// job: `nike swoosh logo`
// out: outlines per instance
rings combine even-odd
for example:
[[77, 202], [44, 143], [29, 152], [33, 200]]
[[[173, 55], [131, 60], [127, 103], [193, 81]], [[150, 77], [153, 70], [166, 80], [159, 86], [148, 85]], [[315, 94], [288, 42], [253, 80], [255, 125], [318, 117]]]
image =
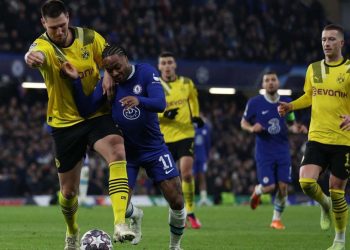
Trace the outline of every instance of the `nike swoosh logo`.
[[263, 112], [262, 110], [262, 115], [264, 115], [268, 113], [270, 111], [268, 110], [264, 110]]
[[169, 170], [167, 170], [166, 169], [165, 174], [168, 174], [174, 170], [174, 168], [173, 168]]

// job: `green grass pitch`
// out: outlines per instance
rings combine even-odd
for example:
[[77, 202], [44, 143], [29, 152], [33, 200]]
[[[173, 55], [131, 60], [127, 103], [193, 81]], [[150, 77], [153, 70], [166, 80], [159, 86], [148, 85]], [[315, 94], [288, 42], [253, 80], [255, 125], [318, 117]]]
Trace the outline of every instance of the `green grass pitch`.
[[[326, 249], [332, 244], [334, 234], [333, 229], [322, 231], [319, 226], [319, 219], [320, 211], [319, 207], [301, 206], [287, 206], [283, 219], [287, 229], [283, 231], [277, 231], [269, 228], [272, 212], [272, 206], [268, 205], [259, 206], [256, 211], [251, 211], [248, 206], [221, 206], [197, 208], [196, 213], [201, 220], [203, 226], [200, 230], [186, 229], [184, 235], [182, 247], [186, 250], [238, 249], [275, 250]], [[25, 206], [23, 207], [0, 207], [0, 249], [5, 250], [63, 250], [64, 244], [65, 228], [59, 206], [47, 207]], [[168, 209], [164, 207], [148, 207], [144, 208], [143, 238], [140, 244], [136, 246], [128, 244], [117, 244], [113, 246], [115, 250], [123, 249], [156, 250], [168, 249], [169, 230], [168, 223]], [[111, 235], [113, 230], [112, 223], [112, 211], [110, 207], [96, 207], [92, 208], [79, 208], [79, 222], [81, 229], [81, 235], [89, 229], [98, 228], [106, 231]], [[347, 246], [350, 247], [350, 243], [347, 239]]]

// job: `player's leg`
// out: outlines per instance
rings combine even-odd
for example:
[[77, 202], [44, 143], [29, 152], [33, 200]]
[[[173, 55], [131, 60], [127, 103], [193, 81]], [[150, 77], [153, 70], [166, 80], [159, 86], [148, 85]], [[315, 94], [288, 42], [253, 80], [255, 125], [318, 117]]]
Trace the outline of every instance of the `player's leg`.
[[185, 205], [187, 214], [187, 218], [190, 223], [192, 228], [197, 229], [201, 228], [201, 224], [197, 217], [196, 217], [194, 213], [195, 203], [194, 199], [195, 197], [195, 184], [193, 174], [192, 175], [193, 157], [191, 156], [182, 156], [179, 160], [179, 164], [181, 173], [182, 181], [182, 188], [185, 201]]
[[77, 222], [78, 198], [79, 181], [80, 177], [81, 162], [78, 162], [75, 167], [67, 172], [57, 174], [59, 175], [60, 191], [58, 197], [59, 204], [61, 208], [67, 226], [66, 237], [66, 241], [65, 250], [79, 249], [79, 228]]
[[275, 162], [271, 159], [263, 159], [257, 158], [256, 160], [257, 172], [257, 176], [259, 184], [257, 185], [256, 185], [250, 198], [250, 206], [253, 210], [257, 208], [261, 202], [260, 198], [262, 194], [265, 194], [274, 192], [276, 187], [275, 184], [274, 163]]
[[331, 173], [329, 181], [330, 195], [332, 203], [332, 210], [334, 221], [335, 232], [335, 236], [333, 244], [329, 249], [332, 250], [341, 249], [345, 249], [345, 241], [346, 229], [348, 222], [348, 205], [345, 198], [345, 190], [350, 173], [350, 164], [349, 159], [350, 151], [350, 147], [340, 146], [334, 146], [338, 152], [333, 155], [331, 166]]
[[66, 236], [65, 249], [79, 249], [79, 229], [77, 221], [78, 201], [78, 194], [81, 164], [81, 160], [85, 153], [87, 145], [86, 132], [86, 123], [82, 123], [66, 128], [53, 128], [51, 134], [53, 138], [55, 154], [55, 161], [58, 173], [60, 188], [58, 196], [58, 201], [62, 211], [67, 227]]
[[186, 211], [184, 207], [184, 201], [182, 193], [181, 182], [179, 177], [174, 177], [170, 179], [160, 182], [159, 186], [165, 198], [169, 204], [169, 216], [170, 234], [170, 238], [169, 249], [180, 249], [181, 240], [183, 235], [186, 219]]
[[177, 142], [167, 144], [168, 147], [171, 153], [174, 158], [178, 163], [181, 174], [182, 186], [183, 193], [187, 215], [187, 219], [188, 219], [190, 223], [192, 228], [197, 229], [201, 228], [201, 224], [194, 214], [194, 205], [195, 207], [194, 198], [195, 186], [193, 173], [192, 169], [193, 165], [193, 154], [194, 150], [193, 146], [194, 142], [192, 137], [187, 139], [181, 140]]
[[299, 179], [300, 185], [304, 193], [319, 203], [321, 207], [321, 211], [320, 224], [322, 230], [328, 230], [331, 224], [331, 203], [330, 199], [322, 190], [320, 186], [317, 181], [322, 170], [322, 166], [328, 166], [329, 162], [328, 161], [330, 157], [325, 150], [326, 148], [322, 144], [314, 142], [307, 142], [305, 153], [302, 161], [299, 175]]
[[103, 117], [94, 118], [91, 123], [93, 128], [90, 132], [89, 137], [89, 144], [94, 147], [92, 148], [97, 152], [105, 159], [109, 166], [109, 191], [114, 217], [114, 233], [113, 237], [115, 242], [118, 241], [122, 242], [126, 240], [131, 241], [135, 236], [134, 234], [125, 223], [125, 213], [126, 211], [129, 193], [128, 180], [126, 168], [124, 141], [121, 135], [122, 133], [116, 127], [110, 116], [101, 116]]
[[321, 208], [320, 226], [322, 230], [329, 230], [331, 223], [331, 201], [329, 197], [323, 192], [321, 187], [317, 182], [318, 177], [322, 169], [320, 166], [312, 164], [308, 164], [300, 167], [300, 180], [299, 178], [300, 185], [304, 193], [314, 200], [320, 204]]
[[164, 147], [163, 152], [161, 152], [155, 157], [147, 162], [143, 162], [142, 165], [144, 166], [148, 176], [158, 185], [169, 205], [169, 217], [170, 235], [170, 239], [169, 248], [175, 250], [181, 250], [180, 245], [186, 220], [186, 212], [184, 206], [184, 202], [182, 190], [181, 186], [181, 182], [177, 168], [172, 156], [166, 147]]
[[87, 153], [84, 158], [80, 176], [79, 195], [79, 203], [83, 206], [91, 207], [90, 206], [92, 205], [87, 203], [87, 196], [89, 177], [89, 157]]
[[131, 244], [135, 245], [139, 243], [141, 241], [142, 235], [142, 230], [141, 230], [143, 215], [143, 210], [133, 205], [131, 201], [132, 193], [135, 186], [139, 169], [138, 165], [133, 163], [130, 161], [128, 161], [127, 166], [128, 181], [129, 189], [129, 199], [127, 208], [125, 216], [125, 218], [129, 219], [130, 223], [130, 229], [134, 232], [135, 236], [135, 237], [131, 242]]
[[275, 170], [278, 182], [277, 187], [277, 191], [275, 195], [274, 204], [274, 209], [271, 226], [272, 228], [281, 230], [282, 229], [286, 229], [282, 222], [281, 217], [286, 205], [287, 198], [288, 192], [288, 185], [292, 180], [291, 171], [292, 173], [291, 160], [289, 152], [284, 153], [286, 154], [280, 154], [277, 158], [276, 156], [277, 164]]
[[200, 199], [198, 202], [198, 206], [212, 205], [212, 202], [208, 199], [207, 192], [206, 174], [207, 164], [206, 162], [199, 162], [195, 161], [193, 168], [193, 170], [194, 176], [195, 176], [198, 183], [198, 186], [200, 195]]
[[271, 224], [270, 227], [276, 229], [281, 230], [285, 229], [285, 227], [282, 222], [281, 217], [286, 205], [288, 186], [288, 184], [280, 181], [278, 184], [277, 193], [276, 191], [274, 202], [274, 210]]

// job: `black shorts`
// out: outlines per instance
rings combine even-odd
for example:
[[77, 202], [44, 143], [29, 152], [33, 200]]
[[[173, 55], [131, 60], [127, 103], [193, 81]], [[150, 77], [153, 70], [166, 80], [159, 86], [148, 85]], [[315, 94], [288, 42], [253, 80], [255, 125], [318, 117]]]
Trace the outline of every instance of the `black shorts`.
[[323, 144], [318, 142], [312, 141], [308, 141], [306, 145], [306, 149], [301, 164], [301, 166], [309, 164], [314, 164], [322, 167], [323, 171], [328, 168], [333, 175], [343, 180], [349, 178], [350, 174], [350, 146], [338, 145]]
[[89, 119], [69, 127], [59, 128], [52, 128], [51, 134], [53, 138], [54, 144], [55, 162], [59, 173], [63, 173], [73, 169], [76, 164], [82, 159], [86, 152], [87, 146], [88, 146], [92, 149], [95, 142], [111, 134], [122, 135], [121, 131], [117, 127], [114, 123], [110, 115], [104, 115], [95, 118]]
[[194, 152], [194, 138], [187, 138], [189, 139], [184, 139], [179, 141], [170, 143], [166, 143], [167, 146], [173, 157], [176, 163], [181, 157], [186, 156], [192, 156], [193, 158]]

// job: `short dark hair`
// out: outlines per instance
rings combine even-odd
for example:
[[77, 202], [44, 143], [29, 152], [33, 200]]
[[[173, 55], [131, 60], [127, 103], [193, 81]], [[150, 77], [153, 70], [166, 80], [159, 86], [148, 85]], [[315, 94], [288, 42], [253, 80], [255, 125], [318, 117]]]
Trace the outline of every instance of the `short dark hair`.
[[122, 55], [127, 56], [127, 52], [126, 51], [122, 46], [115, 44], [111, 44], [106, 46], [102, 53], [102, 57], [103, 59], [109, 56], [116, 55]]
[[68, 14], [68, 11], [64, 3], [65, 2], [63, 2], [59, 0], [47, 0], [41, 7], [41, 13], [42, 17], [46, 17], [55, 18], [61, 15], [62, 13], [67, 14]]
[[337, 30], [344, 38], [344, 28], [341, 26], [337, 24], [329, 24], [325, 26], [323, 30], [325, 31], [326, 30]]
[[168, 51], [164, 51], [159, 54], [159, 58], [166, 57], [173, 57], [175, 60], [175, 54], [172, 52]]
[[263, 75], [264, 76], [265, 75], [269, 75], [273, 74], [277, 75], [278, 74], [274, 71], [269, 70], [269, 71], [264, 72]]

